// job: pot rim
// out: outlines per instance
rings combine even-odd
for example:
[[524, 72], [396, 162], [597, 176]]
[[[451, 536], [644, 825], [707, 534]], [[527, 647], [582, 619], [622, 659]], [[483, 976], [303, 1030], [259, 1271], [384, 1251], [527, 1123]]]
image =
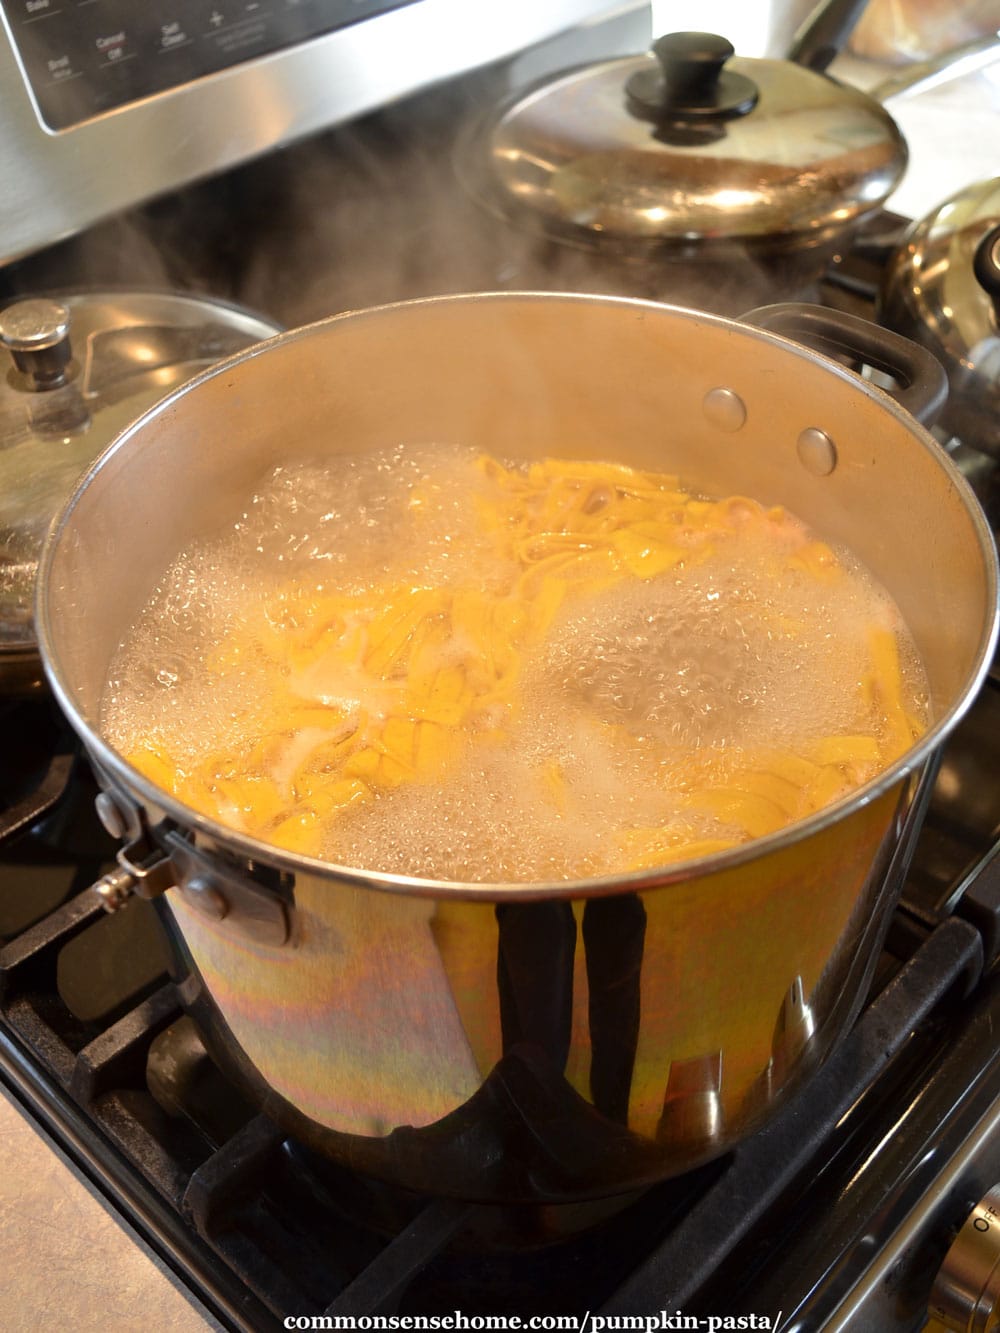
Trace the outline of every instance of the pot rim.
[[[100, 768], [151, 807], [217, 846], [276, 869], [413, 897], [492, 901], [586, 898], [621, 894], [680, 883], [732, 869], [805, 840], [833, 826], [851, 812], [882, 797], [928, 759], [967, 712], [988, 673], [1000, 631], [1000, 568], [993, 534], [970, 486], [935, 439], [887, 393], [838, 363], [782, 335], [720, 315], [645, 299], [598, 294], [533, 291], [501, 291], [451, 294], [393, 302], [358, 310], [345, 311], [281, 333], [219, 362], [167, 395], [121, 432], [90, 465], [50, 528], [39, 561], [35, 616], [42, 663], [55, 698]], [[181, 803], [132, 767], [91, 727], [63, 682], [53, 644], [47, 597], [53, 561], [63, 532], [81, 498], [109, 460], [152, 420], [201, 384], [265, 353], [273, 346], [307, 339], [315, 330], [346, 320], [378, 318], [394, 310], [484, 301], [492, 303], [523, 301], [612, 304], [718, 325], [775, 346], [847, 382], [906, 427], [917, 444], [934, 459], [959, 494], [976, 533], [983, 561], [989, 612], [982, 630], [969, 676], [955, 701], [902, 756], [871, 780], [812, 815], [730, 849], [642, 870], [560, 881], [468, 882], [425, 878], [368, 870], [294, 853], [228, 827]]]

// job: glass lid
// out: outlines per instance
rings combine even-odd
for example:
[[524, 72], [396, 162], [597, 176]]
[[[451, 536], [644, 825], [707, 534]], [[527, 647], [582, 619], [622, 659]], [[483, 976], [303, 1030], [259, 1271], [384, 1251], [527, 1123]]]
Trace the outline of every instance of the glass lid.
[[41, 548], [49, 526], [86, 468], [126, 426], [162, 397], [211, 364], [279, 331], [279, 327], [245, 310], [220, 301], [173, 293], [94, 291], [19, 300], [0, 311], [0, 405], [0, 670], [16, 656], [32, 661], [37, 651], [33, 622], [34, 585]]

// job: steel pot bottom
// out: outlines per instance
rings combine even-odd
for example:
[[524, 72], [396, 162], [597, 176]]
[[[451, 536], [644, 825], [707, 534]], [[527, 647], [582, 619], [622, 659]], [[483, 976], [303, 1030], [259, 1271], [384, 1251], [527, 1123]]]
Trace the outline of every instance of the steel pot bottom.
[[[973, 698], [996, 640], [996, 568], [989, 531], [968, 489], [929, 435], [890, 398], [834, 364], [771, 333], [691, 311], [600, 297], [506, 295], [440, 299], [345, 316], [287, 334], [208, 373], [145, 416], [96, 465], [55, 527], [43, 559], [38, 614], [46, 672], [104, 781], [132, 818], [127, 877], [148, 891], [166, 887], [160, 910], [177, 947], [184, 1000], [263, 1107], [311, 1146], [399, 1185], [495, 1201], [584, 1199], [632, 1189], [721, 1153], [765, 1120], [833, 1044], [861, 1001], [899, 885], [891, 867], [917, 772]], [[829, 539], [851, 547], [896, 598], [927, 666], [936, 721], [925, 737], [877, 781], [807, 821], [733, 851], [661, 870], [585, 882], [502, 886], [417, 881], [326, 865], [255, 843], [190, 811], [131, 769], [100, 737], [100, 699], [113, 653], [175, 551], [227, 521], [251, 486], [277, 462], [375, 448], [400, 440], [469, 442], [497, 455], [603, 458], [672, 472], [712, 494], [742, 493], [789, 507]], [[832, 446], [833, 468], [817, 469], [802, 433], [822, 431]]]

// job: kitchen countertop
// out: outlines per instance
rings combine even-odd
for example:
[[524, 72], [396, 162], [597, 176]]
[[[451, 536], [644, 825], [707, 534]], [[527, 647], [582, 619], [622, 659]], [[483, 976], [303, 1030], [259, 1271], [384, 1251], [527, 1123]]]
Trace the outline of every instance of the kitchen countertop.
[[0, 1090], [0, 1326], [7, 1333], [32, 1333], [43, 1328], [72, 1329], [77, 1333], [139, 1333], [203, 1333], [223, 1327], [188, 1293], [143, 1242], [105, 1203], [67, 1158], [30, 1123], [4, 1091]]

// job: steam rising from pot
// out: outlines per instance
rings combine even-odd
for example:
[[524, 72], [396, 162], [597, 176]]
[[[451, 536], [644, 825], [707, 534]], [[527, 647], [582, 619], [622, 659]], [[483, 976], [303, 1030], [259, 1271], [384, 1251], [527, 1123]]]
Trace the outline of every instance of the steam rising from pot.
[[459, 132], [508, 93], [505, 71], [491, 71], [411, 100], [113, 219], [19, 267], [17, 289], [56, 290], [92, 286], [191, 290], [239, 302], [291, 327], [344, 311], [406, 299], [465, 291], [514, 290], [583, 291], [643, 297], [737, 314], [774, 292], [774, 274], [750, 260], [706, 273], [703, 268], [655, 257], [598, 254], [543, 238], [494, 217], [471, 197], [456, 172], [455, 153]]

